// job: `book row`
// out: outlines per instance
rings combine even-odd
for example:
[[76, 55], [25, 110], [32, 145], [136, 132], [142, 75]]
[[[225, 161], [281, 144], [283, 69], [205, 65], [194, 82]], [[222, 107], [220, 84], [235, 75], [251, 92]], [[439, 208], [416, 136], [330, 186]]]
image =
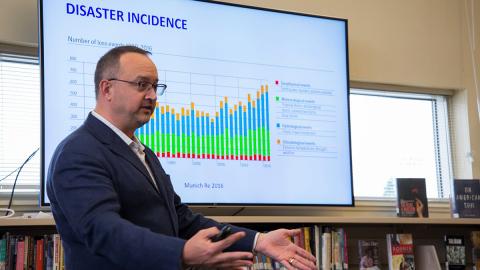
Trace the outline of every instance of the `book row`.
[[[463, 235], [444, 235], [444, 247], [429, 245], [414, 245], [412, 234], [408, 233], [386, 234], [385, 238], [386, 244], [389, 270], [438, 270], [442, 269], [441, 264], [445, 265], [444, 269], [453, 270], [459, 270], [472, 269], [467, 265], [466, 250], [466, 241], [471, 241], [473, 269], [476, 270], [480, 270], [480, 231], [472, 231], [469, 239], [465, 239]], [[379, 270], [388, 263], [381, 260], [380, 254], [382, 245], [378, 239], [358, 239], [358, 253], [351, 258], [348, 253], [348, 241], [347, 232], [342, 228], [315, 225], [301, 228], [302, 234], [292, 239], [295, 244], [304, 248], [315, 256], [317, 260], [317, 266], [319, 270], [349, 270], [349, 264], [357, 266], [361, 270]], [[286, 268], [279, 263], [261, 254], [257, 254], [254, 259], [254, 263], [250, 270], [282, 270]], [[437, 251], [440, 247], [445, 250], [445, 261], [440, 262]]]
[[[473, 270], [480, 270], [480, 231], [471, 231], [468, 240], [462, 235], [448, 234], [444, 236], [444, 247], [429, 245], [416, 245], [411, 233], [385, 234], [385, 240], [387, 249], [388, 269], [393, 270], [421, 270], [426, 269], [433, 270], [442, 269], [440, 265], [444, 264], [447, 270], [457, 270], [472, 269], [467, 265], [466, 242], [470, 241], [468, 246], [472, 248]], [[352, 265], [358, 266], [360, 270], [380, 270], [387, 263], [380, 258], [382, 242], [377, 239], [359, 239], [353, 244], [358, 244], [358, 254], [349, 254], [349, 244], [348, 235], [344, 228], [339, 228], [328, 226], [314, 225], [300, 228], [301, 234], [297, 235], [291, 239], [292, 242], [308, 251], [316, 257], [318, 270], [346, 270]], [[0, 239], [0, 270], [64, 270], [64, 255], [60, 234], [28, 235], [16, 234], [5, 232]], [[254, 263], [250, 270], [280, 270], [287, 269], [279, 263], [262, 254], [255, 254]], [[445, 253], [445, 260], [440, 262], [437, 252], [440, 247]]]
[[2, 237], [0, 241], [0, 270], [64, 270], [64, 260], [63, 249], [59, 234], [31, 235], [18, 235], [7, 232]]

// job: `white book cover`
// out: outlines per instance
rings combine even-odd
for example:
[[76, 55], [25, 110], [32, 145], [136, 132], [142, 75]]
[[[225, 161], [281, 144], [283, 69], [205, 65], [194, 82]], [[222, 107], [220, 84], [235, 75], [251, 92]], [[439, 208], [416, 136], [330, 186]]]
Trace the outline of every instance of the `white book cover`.
[[419, 270], [441, 270], [440, 262], [439, 261], [435, 247], [432, 245], [419, 245], [415, 247], [415, 259], [416, 269]]

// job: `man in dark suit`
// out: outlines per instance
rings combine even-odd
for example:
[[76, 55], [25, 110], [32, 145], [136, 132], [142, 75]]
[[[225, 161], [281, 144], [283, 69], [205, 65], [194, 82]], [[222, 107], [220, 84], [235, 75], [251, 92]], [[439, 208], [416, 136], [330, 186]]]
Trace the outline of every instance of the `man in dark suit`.
[[252, 264], [252, 252], [260, 252], [270, 256], [284, 264], [289, 269], [315, 269], [315, 257], [290, 242], [288, 238], [301, 232], [282, 229], [263, 234], [243, 228], [233, 226], [233, 234], [221, 241], [214, 242], [210, 239], [219, 232], [220, 224], [191, 211], [174, 191], [169, 177], [164, 171], [154, 153], [139, 142], [133, 132], [148, 121], [156, 106], [157, 91], [160, 96], [167, 86], [159, 84], [156, 66], [149, 57], [149, 53], [136, 47], [124, 46], [112, 49], [98, 61], [95, 73], [96, 106], [83, 125], [61, 142], [56, 149], [49, 168], [47, 190], [57, 228], [62, 237], [65, 253], [66, 269], [178, 269], [192, 266], [199, 267], [233, 269]]

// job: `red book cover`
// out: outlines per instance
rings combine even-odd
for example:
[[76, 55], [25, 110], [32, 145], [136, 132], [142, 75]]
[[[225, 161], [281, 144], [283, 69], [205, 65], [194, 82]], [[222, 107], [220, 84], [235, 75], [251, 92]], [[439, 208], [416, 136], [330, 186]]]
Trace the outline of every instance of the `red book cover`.
[[305, 248], [305, 237], [304, 232], [302, 229], [301, 232], [299, 236], [299, 241], [298, 245], [302, 248]]
[[347, 231], [346, 233], [343, 229], [343, 267], [344, 269], [348, 269], [348, 253], [347, 236]]
[[44, 240], [42, 239], [38, 239], [40, 240], [36, 240], [36, 250], [35, 267], [36, 270], [43, 270], [44, 260]]
[[413, 243], [412, 234], [387, 234], [387, 244], [388, 252], [389, 270], [414, 270], [415, 268], [414, 258]]

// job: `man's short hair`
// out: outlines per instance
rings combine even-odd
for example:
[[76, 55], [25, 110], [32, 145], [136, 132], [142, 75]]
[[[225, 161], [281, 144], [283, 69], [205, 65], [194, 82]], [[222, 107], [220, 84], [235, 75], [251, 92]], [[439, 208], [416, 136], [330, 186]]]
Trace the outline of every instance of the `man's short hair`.
[[145, 55], [150, 55], [150, 52], [142, 49], [135, 46], [120, 46], [114, 48], [110, 50], [101, 57], [97, 63], [95, 73], [94, 75], [95, 93], [96, 98], [98, 98], [99, 90], [99, 84], [101, 80], [110, 78], [115, 77], [118, 72], [120, 67], [119, 64], [120, 57], [124, 54], [129, 53], [137, 53]]

